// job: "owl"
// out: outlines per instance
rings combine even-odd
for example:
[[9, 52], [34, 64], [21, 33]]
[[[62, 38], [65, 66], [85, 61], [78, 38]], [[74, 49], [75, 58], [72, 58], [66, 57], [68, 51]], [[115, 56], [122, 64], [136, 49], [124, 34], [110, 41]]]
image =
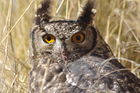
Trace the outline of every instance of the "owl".
[[30, 74], [30, 81], [29, 83], [30, 93], [140, 93], [140, 79], [138, 78], [128, 70], [124, 67], [115, 59], [113, 54], [109, 47], [105, 42], [97, 29], [93, 24], [95, 14], [96, 13], [92, 11], [96, 3], [92, 0], [88, 0], [83, 8], [83, 10], [77, 20], [52, 20], [51, 12], [52, 0], [43, 0], [41, 4], [37, 10], [34, 20], [34, 26], [32, 27], [31, 36], [31, 60], [32, 68]]

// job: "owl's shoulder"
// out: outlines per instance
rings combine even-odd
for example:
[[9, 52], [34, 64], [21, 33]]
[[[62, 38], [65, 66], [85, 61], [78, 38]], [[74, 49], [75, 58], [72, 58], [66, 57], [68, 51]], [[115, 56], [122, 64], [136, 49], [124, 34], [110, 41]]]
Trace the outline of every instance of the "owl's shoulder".
[[[139, 91], [140, 93], [140, 79], [139, 79], [133, 74], [121, 65], [118, 61], [119, 60], [104, 59], [99, 57], [91, 56], [90, 56], [88, 57], [81, 58], [81, 59], [69, 64], [68, 67], [68, 69], [70, 73], [67, 76], [70, 78], [67, 78], [67, 81], [72, 84], [71, 85], [80, 87], [81, 88], [83, 87], [89, 91], [97, 90], [102, 91], [106, 89], [108, 89], [105, 91], [112, 91], [119, 92], [119, 91], [124, 93], [128, 92], [129, 93], [139, 93], [136, 91]], [[79, 82], [81, 83], [78, 83]]]

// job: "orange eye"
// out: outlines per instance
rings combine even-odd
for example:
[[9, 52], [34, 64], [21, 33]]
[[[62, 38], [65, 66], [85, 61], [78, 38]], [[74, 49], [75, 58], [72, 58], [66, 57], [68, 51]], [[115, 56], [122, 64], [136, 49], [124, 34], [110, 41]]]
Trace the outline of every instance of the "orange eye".
[[85, 35], [83, 33], [79, 32], [79, 33], [74, 34], [71, 39], [72, 39], [72, 42], [78, 43], [82, 43], [85, 39]]
[[47, 34], [42, 37], [44, 42], [46, 43], [50, 43], [48, 44], [53, 43], [57, 40], [56, 39], [55, 36], [54, 36], [50, 34]]

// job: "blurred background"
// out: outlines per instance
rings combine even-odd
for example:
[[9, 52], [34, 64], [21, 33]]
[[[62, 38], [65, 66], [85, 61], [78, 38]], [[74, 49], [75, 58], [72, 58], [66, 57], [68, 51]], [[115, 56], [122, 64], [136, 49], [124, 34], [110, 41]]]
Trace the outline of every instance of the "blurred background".
[[[33, 25], [33, 21], [34, 15], [38, 5], [41, 0], [0, 0], [0, 93], [27, 93], [28, 91], [28, 78], [31, 67], [29, 60], [29, 47], [31, 42], [30, 41], [30, 30]], [[110, 46], [114, 54], [120, 61], [123, 65], [129, 69], [136, 75], [140, 78], [140, 0], [97, 0], [96, 5], [97, 13], [95, 19], [95, 25], [99, 30], [101, 34], [105, 40]], [[86, 0], [54, 0], [53, 11], [54, 19], [76, 19], [80, 12], [82, 7], [84, 4]]]

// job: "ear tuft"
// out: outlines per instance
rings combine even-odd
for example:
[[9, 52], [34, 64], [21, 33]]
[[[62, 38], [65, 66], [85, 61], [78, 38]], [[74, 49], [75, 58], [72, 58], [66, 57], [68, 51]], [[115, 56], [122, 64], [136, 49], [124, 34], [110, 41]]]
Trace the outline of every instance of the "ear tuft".
[[90, 24], [92, 24], [94, 16], [95, 16], [96, 12], [95, 8], [94, 10], [95, 6], [95, 0], [88, 0], [86, 4], [83, 8], [83, 12], [81, 14], [78, 18], [78, 21], [83, 24], [83, 23], [87, 25]]
[[39, 6], [36, 12], [35, 19], [35, 24], [38, 25], [39, 25], [49, 22], [49, 21], [51, 18], [51, 8], [50, 10], [51, 6], [52, 0], [43, 0]]

